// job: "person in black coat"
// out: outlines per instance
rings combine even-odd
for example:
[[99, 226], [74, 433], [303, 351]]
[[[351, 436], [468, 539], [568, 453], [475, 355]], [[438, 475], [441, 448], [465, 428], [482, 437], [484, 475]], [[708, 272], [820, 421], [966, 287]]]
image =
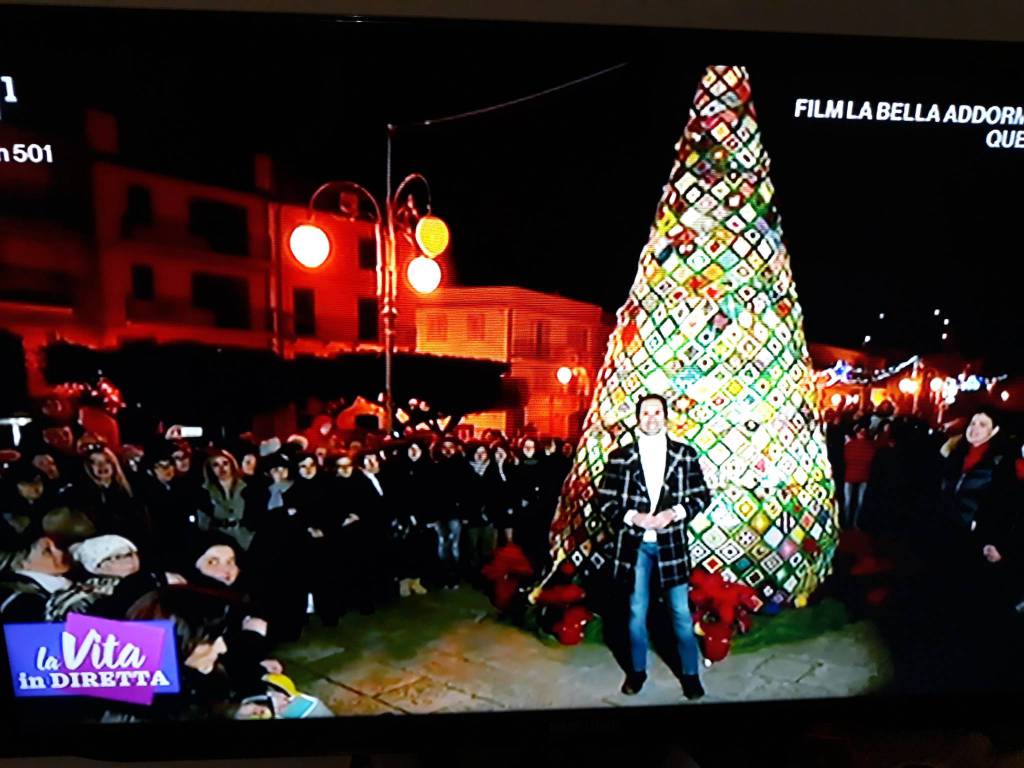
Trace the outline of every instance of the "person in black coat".
[[143, 470], [138, 479], [139, 491], [153, 529], [155, 548], [154, 555], [155, 567], [168, 569], [172, 567], [178, 554], [195, 526], [195, 495], [191, 492], [183, 479], [177, 476], [173, 455], [174, 446], [167, 441], [161, 441], [146, 451], [143, 458]]
[[147, 512], [130, 484], [116, 456], [108, 446], [94, 445], [87, 448], [83, 456], [83, 476], [67, 489], [62, 503], [88, 514], [99, 534], [109, 533], [123, 536], [137, 545], [143, 558], [148, 558], [153, 548], [153, 531]]
[[546, 487], [548, 480], [537, 442], [533, 437], [527, 437], [520, 443], [516, 482], [516, 501], [519, 507], [516, 517], [514, 533], [515, 540], [523, 550], [537, 574], [545, 571], [550, 561], [549, 548], [549, 529], [556, 508], [550, 502], [550, 497]]
[[230, 602], [222, 591], [188, 584], [170, 586], [149, 594], [132, 608], [128, 620], [171, 620], [175, 629], [174, 635], [179, 666], [180, 694], [156, 696], [151, 705], [146, 706], [109, 702], [106, 721], [127, 722], [205, 720], [230, 717], [246, 690], [255, 690], [255, 685], [240, 690], [235, 688], [235, 681], [228, 669], [227, 656], [232, 649], [229, 643]]
[[435, 578], [438, 584], [457, 589], [461, 570], [462, 549], [461, 545], [463, 517], [468, 502], [467, 495], [471, 483], [470, 471], [462, 451], [463, 446], [454, 436], [444, 436], [434, 448], [434, 463], [432, 473], [433, 488], [424, 511], [429, 516], [430, 524], [437, 534], [437, 572]]
[[500, 440], [494, 442], [490, 447], [491, 462], [488, 468], [489, 480], [487, 507], [488, 511], [487, 515], [494, 525], [500, 536], [501, 544], [513, 543], [514, 537], [514, 530], [517, 526], [520, 508], [517, 498], [517, 476], [518, 468], [507, 444]]
[[273, 640], [286, 642], [297, 640], [304, 626], [311, 584], [311, 573], [307, 558], [310, 535], [309, 513], [304, 504], [307, 500], [292, 478], [293, 464], [291, 456], [282, 450], [264, 459], [264, 472], [271, 481], [261, 501], [247, 504], [244, 526], [254, 534], [248, 550], [255, 577], [255, 594], [266, 608]]
[[181, 563], [181, 570], [190, 586], [202, 589], [220, 597], [228, 607], [224, 631], [224, 636], [228, 649], [224, 656], [224, 664], [234, 689], [244, 695], [253, 695], [262, 689], [262, 676], [267, 673], [280, 673], [283, 669], [281, 663], [272, 657], [270, 622], [266, 617], [267, 611], [252, 597], [250, 572], [244, 565], [246, 554], [233, 538], [222, 534], [196, 532], [186, 545]]
[[495, 507], [495, 499], [499, 497], [501, 489], [496, 487], [492, 453], [485, 443], [473, 442], [468, 445], [470, 471], [466, 476], [465, 504], [462, 511], [463, 548], [461, 561], [465, 578], [473, 584], [482, 585], [481, 569], [492, 557], [496, 544], [496, 531], [492, 517]]
[[554, 509], [557, 505], [564, 482], [570, 471], [572, 464], [570, 459], [563, 452], [563, 441], [556, 438], [551, 438], [545, 442], [543, 464], [547, 480], [545, 486], [546, 503]]
[[394, 483], [383, 471], [378, 452], [371, 450], [363, 450], [360, 455], [360, 469], [358, 476], [356, 513], [360, 517], [361, 533], [365, 550], [362, 566], [375, 603], [383, 603], [397, 594], [397, 578], [398, 566], [392, 542], [392, 528], [395, 521], [395, 511], [400, 499]]
[[941, 508], [947, 524], [951, 526], [961, 542], [976, 549], [975, 556], [983, 556], [976, 540], [985, 538], [989, 530], [997, 530], [1002, 527], [1008, 501], [1007, 495], [1011, 487], [1013, 462], [1007, 455], [999, 439], [1000, 424], [999, 417], [993, 410], [979, 409], [969, 422], [964, 436], [951, 452], [945, 463], [941, 486]]
[[330, 507], [328, 492], [328, 479], [321, 469], [319, 460], [315, 453], [303, 450], [297, 457], [297, 471], [294, 484], [289, 494], [298, 508], [302, 510], [308, 536], [304, 544], [305, 557], [310, 564], [310, 586], [315, 612], [325, 626], [335, 626], [338, 622], [342, 608], [343, 601], [336, 581], [337, 563], [332, 556], [332, 545], [327, 536], [336, 534], [340, 519], [336, 511]]
[[427, 590], [421, 580], [436, 568], [436, 539], [433, 531], [428, 527], [427, 510], [431, 501], [429, 496], [433, 482], [433, 467], [427, 455], [424, 443], [419, 440], [412, 440], [405, 445], [389, 474], [393, 485], [398, 491], [399, 500], [394, 510], [392, 529], [393, 544], [398, 568], [399, 590], [401, 596], [406, 597], [412, 594], [425, 594]]
[[366, 492], [365, 481], [352, 456], [346, 452], [334, 458], [334, 473], [327, 480], [327, 500], [324, 519], [318, 521], [318, 527], [324, 532], [331, 561], [336, 565], [333, 579], [339, 615], [358, 608], [361, 612], [367, 614], [373, 611], [372, 589], [370, 584], [365, 531], [367, 530], [360, 513], [360, 504]]

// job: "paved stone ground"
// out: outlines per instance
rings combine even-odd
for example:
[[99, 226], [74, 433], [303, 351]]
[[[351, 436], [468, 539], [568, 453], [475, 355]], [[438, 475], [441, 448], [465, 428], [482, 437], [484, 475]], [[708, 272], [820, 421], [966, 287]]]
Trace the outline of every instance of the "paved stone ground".
[[[458, 591], [442, 591], [403, 599], [370, 616], [347, 615], [336, 628], [321, 628], [315, 619], [299, 642], [281, 648], [277, 654], [300, 689], [321, 697], [336, 714], [424, 713], [648, 705], [684, 703], [679, 685], [666, 664], [651, 651], [648, 683], [639, 696], [627, 697], [618, 692], [624, 675], [607, 648], [596, 643], [566, 648], [498, 620], [486, 597], [465, 586]], [[869, 622], [859, 622], [810, 640], [735, 655], [702, 672], [707, 695], [700, 703], [848, 696], [878, 689], [888, 681], [892, 670], [885, 647]]]

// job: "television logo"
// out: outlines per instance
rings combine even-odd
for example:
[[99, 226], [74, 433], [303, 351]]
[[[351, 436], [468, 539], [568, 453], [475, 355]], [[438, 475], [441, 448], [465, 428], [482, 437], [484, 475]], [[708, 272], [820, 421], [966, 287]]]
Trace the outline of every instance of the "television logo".
[[15, 697], [66, 696], [90, 696], [137, 704], [150, 705], [156, 693], [176, 693], [180, 690], [174, 628], [172, 621], [116, 621], [69, 613], [66, 623], [12, 624], [4, 627]]

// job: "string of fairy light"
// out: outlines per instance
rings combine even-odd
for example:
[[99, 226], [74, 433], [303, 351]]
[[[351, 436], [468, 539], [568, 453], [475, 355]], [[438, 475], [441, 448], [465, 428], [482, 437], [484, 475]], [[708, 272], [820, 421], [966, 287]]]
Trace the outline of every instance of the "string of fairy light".
[[[836, 385], [865, 386], [883, 383], [909, 370], [909, 375], [900, 381], [900, 390], [905, 394], [916, 394], [924, 385], [917, 375], [924, 369], [924, 363], [920, 355], [915, 354], [900, 362], [886, 367], [870, 369], [852, 364], [842, 358], [829, 368], [815, 372], [818, 388], [829, 388]], [[995, 385], [1009, 377], [1005, 374], [994, 376], [980, 376], [976, 374], [969, 374], [965, 370], [956, 377], [936, 375], [927, 384], [934, 397], [946, 404], [952, 403], [960, 392], [972, 392], [986, 389], [991, 393]], [[949, 340], [951, 322], [949, 317], [944, 317], [941, 308], [934, 308], [932, 317], [941, 318], [941, 341]], [[863, 343], [865, 347], [874, 340], [870, 333], [864, 336]], [[878, 321], [885, 321], [887, 314], [881, 310], [878, 314]], [[1009, 399], [1008, 393], [1004, 391], [999, 395], [1004, 402]]]

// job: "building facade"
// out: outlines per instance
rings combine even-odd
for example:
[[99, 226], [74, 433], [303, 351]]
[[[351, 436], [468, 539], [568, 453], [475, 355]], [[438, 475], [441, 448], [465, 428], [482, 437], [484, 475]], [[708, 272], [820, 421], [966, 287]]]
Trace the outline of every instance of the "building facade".
[[[19, 336], [25, 349], [29, 395], [45, 394], [41, 352], [50, 343], [62, 341], [108, 349], [130, 341], [193, 341], [213, 346], [273, 349], [285, 357], [306, 354], [330, 356], [341, 352], [383, 349], [378, 292], [376, 227], [369, 217], [342, 215], [274, 201], [272, 161], [263, 155], [254, 160], [252, 185], [246, 189], [230, 189], [155, 173], [123, 163], [118, 158], [117, 123], [111, 116], [92, 111], [86, 114], [84, 141], [74, 154], [75, 180], [67, 169], [59, 176], [48, 166], [17, 166], [18, 176], [6, 173], [0, 180], [0, 328]], [[405, 276], [407, 264], [416, 254], [411, 242], [399, 234], [397, 241], [399, 285], [395, 341], [399, 351], [415, 350], [415, 316], [419, 298]], [[327, 262], [313, 271], [295, 260], [288, 241], [293, 228], [311, 222], [326, 232], [332, 247]], [[6, 123], [0, 128], [14, 140], [46, 143], [45, 137], [24, 136]], [[443, 291], [452, 279], [447, 253], [437, 257], [445, 276], [439, 289]]]
[[593, 378], [600, 367], [613, 324], [610, 316], [596, 305], [518, 287], [492, 286], [484, 287], [451, 287], [421, 302], [416, 311], [416, 351], [434, 354], [482, 358], [510, 364], [509, 382], [519, 393], [519, 407], [470, 415], [466, 420], [477, 430], [494, 427], [510, 434], [527, 432], [575, 438], [580, 434], [581, 421], [588, 407]]

